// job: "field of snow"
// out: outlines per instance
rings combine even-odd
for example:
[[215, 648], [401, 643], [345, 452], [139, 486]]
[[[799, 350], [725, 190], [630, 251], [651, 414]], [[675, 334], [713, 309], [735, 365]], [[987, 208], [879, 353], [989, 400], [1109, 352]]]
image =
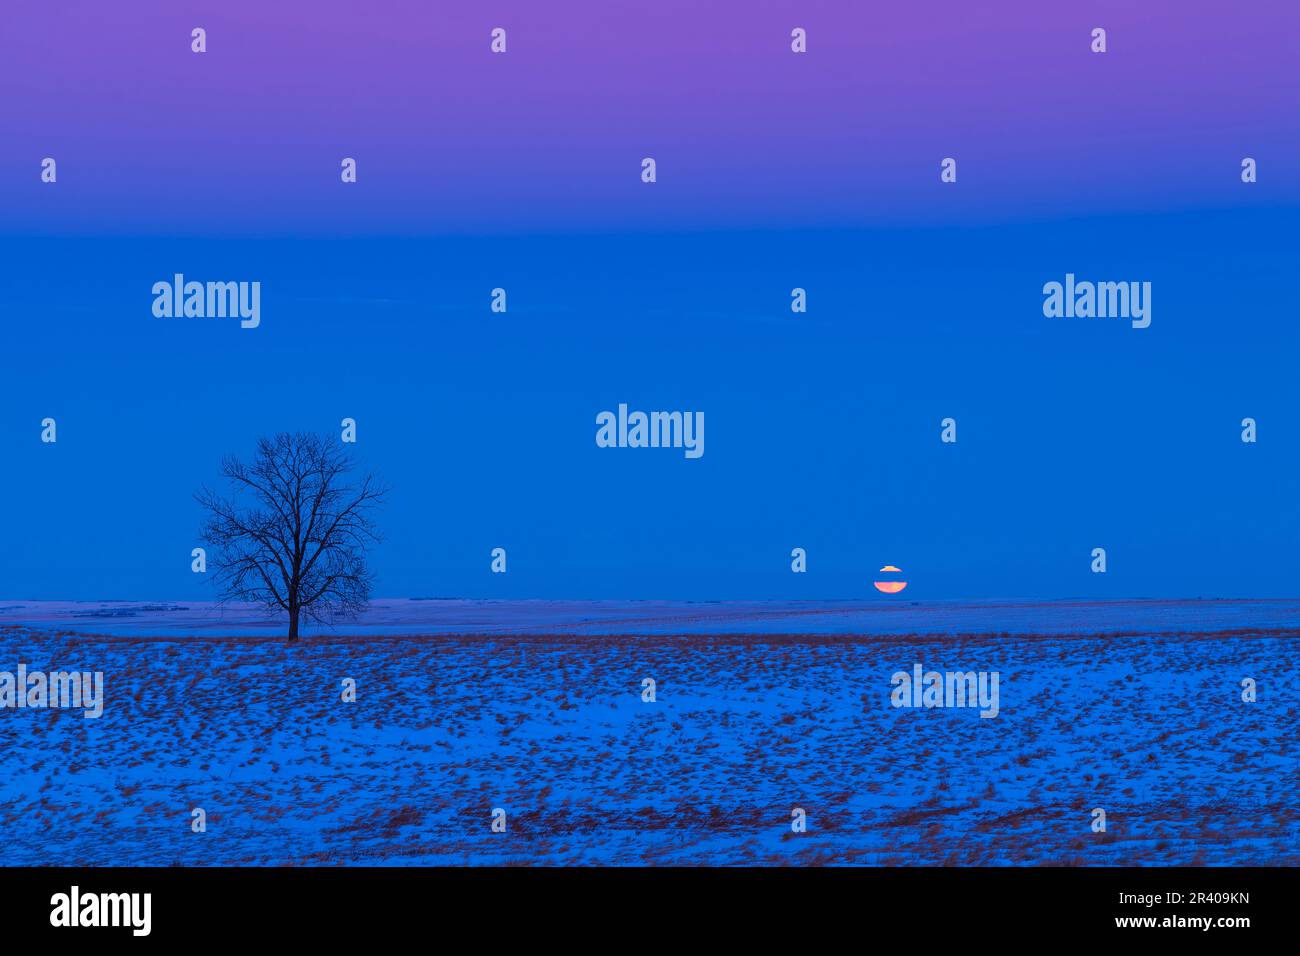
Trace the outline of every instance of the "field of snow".
[[[104, 716], [88, 720], [75, 710], [0, 709], [0, 864], [1300, 864], [1297, 630], [1253, 625], [1240, 613], [1235, 630], [1103, 635], [676, 634], [492, 633], [427, 636], [322, 636], [300, 642], [199, 632], [176, 638], [89, 634], [23, 624], [0, 625], [0, 669], [103, 671]], [[909, 709], [890, 706], [890, 676], [919, 662], [928, 669], [1000, 672], [1000, 714], [983, 720], [975, 709]], [[1241, 701], [1241, 680], [1257, 681], [1258, 702]], [[791, 832], [792, 809], [806, 810], [807, 832]], [[191, 809], [206, 811], [207, 831], [191, 832]], [[492, 809], [506, 810], [506, 832], [491, 832]], [[1106, 810], [1107, 832], [1091, 832], [1095, 807]], [[340, 700], [343, 679], [356, 681], [356, 703]], [[642, 702], [642, 678], [656, 680], [656, 701]]]
[[[1134, 634], [1300, 627], [1300, 600], [1189, 599], [1173, 600], [1055, 600], [913, 601], [903, 595], [886, 599], [826, 601], [609, 601], [410, 599], [376, 599], [358, 620], [345, 626], [348, 635], [539, 634], [865, 634]], [[76, 632], [136, 636], [274, 636], [286, 634], [286, 623], [270, 616], [262, 606], [238, 603], [0, 601], [0, 627], [9, 624]], [[304, 634], [338, 634], [336, 629], [304, 624]]]

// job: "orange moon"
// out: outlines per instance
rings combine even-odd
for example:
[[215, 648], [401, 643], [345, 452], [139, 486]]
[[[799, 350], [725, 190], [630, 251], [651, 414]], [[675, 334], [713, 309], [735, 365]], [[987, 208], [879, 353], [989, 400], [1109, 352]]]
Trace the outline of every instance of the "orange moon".
[[[907, 581], [896, 580], [892, 581], [877, 581], [873, 582], [875, 587], [880, 591], [884, 593], [897, 593], [902, 591], [907, 585]], [[882, 572], [888, 572], [901, 573], [901, 569], [892, 565], [886, 565], [879, 570]]]

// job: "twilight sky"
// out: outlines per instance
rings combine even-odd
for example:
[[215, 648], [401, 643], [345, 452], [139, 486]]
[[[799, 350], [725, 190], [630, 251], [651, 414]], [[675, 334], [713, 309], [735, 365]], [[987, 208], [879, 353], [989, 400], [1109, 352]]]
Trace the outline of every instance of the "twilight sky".
[[[21, 5], [7, 11], [0, 43], [0, 127], [6, 132], [0, 167], [5, 232], [183, 235], [420, 234], [815, 226], [992, 220], [1297, 201], [1300, 182], [1289, 159], [1300, 151], [1299, 13], [1291, 2], [1157, 2], [868, 4], [844, 2], [533, 2], [203, 3], [139, 0], [127, 6], [87, 2]], [[1230, 172], [1245, 154], [1263, 159], [1261, 188], [1243, 192]], [[938, 190], [936, 165], [946, 155], [959, 159], [961, 190]], [[55, 195], [31, 172], [45, 155], [59, 159], [61, 180]], [[659, 160], [660, 179], [654, 192], [639, 188], [638, 163], [647, 154]], [[356, 189], [340, 191], [337, 166], [344, 155], [360, 162]], [[809, 31], [809, 54], [792, 55], [788, 35], [795, 25]], [[509, 53], [489, 53], [489, 31], [507, 28]], [[1108, 29], [1108, 53], [1090, 53], [1090, 30]], [[208, 53], [190, 52], [190, 29], [208, 30]]]
[[[247, 453], [260, 433], [359, 422], [358, 454], [395, 488], [375, 561], [379, 596], [690, 598], [874, 597], [874, 570], [894, 563], [910, 577], [906, 597], [1295, 596], [1298, 477], [1295, 278], [1300, 197], [1300, 9], [1289, 3], [1031, 3], [903, 5], [901, 10], [846, 3], [491, 3], [251, 4], [27, 4], [6, 13], [0, 53], [0, 312], [5, 346], [0, 388], [0, 598], [197, 599], [211, 594], [188, 566], [200, 518], [190, 496], [229, 452]], [[673, 451], [596, 448], [595, 414], [618, 406], [706, 412], [707, 453], [694, 462]], [[150, 286], [179, 272], [192, 279], [261, 281], [263, 324], [153, 317]], [[1153, 324], [1043, 317], [1041, 287], [1065, 276], [1153, 283]], [[489, 574], [489, 551], [508, 548], [510, 573]], [[506, 56], [487, 52], [493, 26], [509, 30]], [[791, 27], [809, 30], [809, 54], [789, 52]], [[939, 183], [939, 160], [958, 158], [958, 183]], [[958, 444], [939, 443], [940, 419], [958, 419]], [[792, 287], [808, 288], [809, 313], [790, 313]], [[793, 546], [808, 549], [808, 574], [789, 573]], [[341, 157], [358, 159], [359, 182], [339, 182]], [[495, 286], [509, 290], [508, 314], [487, 311]], [[658, 159], [658, 183], [639, 182], [641, 157]], [[59, 420], [58, 444], [39, 443], [43, 417]], [[1258, 159], [1259, 183], [1240, 182], [1241, 157]], [[1108, 53], [1088, 51], [1093, 26], [1108, 29]], [[1109, 551], [1107, 575], [1088, 572], [1095, 546]], [[190, 53], [192, 27], [208, 29], [208, 53]], [[58, 183], [39, 181], [43, 157], [58, 159]], [[1258, 444], [1239, 441], [1245, 416], [1259, 421]]]

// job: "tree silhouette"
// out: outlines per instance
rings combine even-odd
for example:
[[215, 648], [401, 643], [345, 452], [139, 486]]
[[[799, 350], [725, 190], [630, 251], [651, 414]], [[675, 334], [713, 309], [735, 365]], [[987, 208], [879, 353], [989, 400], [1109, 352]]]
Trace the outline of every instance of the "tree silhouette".
[[368, 605], [372, 577], [366, 565], [366, 548], [380, 540], [370, 516], [387, 492], [371, 474], [352, 482], [355, 460], [340, 442], [308, 433], [284, 434], [259, 439], [254, 460], [247, 465], [232, 455], [222, 459], [222, 476], [231, 486], [231, 495], [224, 496], [203, 486], [194, 497], [207, 513], [200, 537], [210, 549], [209, 563], [224, 600], [248, 600], [281, 609], [288, 614], [290, 641], [298, 640], [300, 615], [323, 624], [353, 617]]

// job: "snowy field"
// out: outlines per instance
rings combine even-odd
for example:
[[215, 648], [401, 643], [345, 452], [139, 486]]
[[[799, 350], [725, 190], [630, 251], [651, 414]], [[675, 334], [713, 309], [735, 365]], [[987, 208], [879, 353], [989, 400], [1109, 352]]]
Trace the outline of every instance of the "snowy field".
[[[1206, 602], [1198, 615], [1184, 607], [1176, 629], [1157, 630], [1172, 611], [1124, 605], [1039, 609], [1040, 633], [1019, 626], [1027, 609], [968, 611], [956, 634], [926, 634], [898, 610], [910, 633], [712, 633], [724, 614], [704, 604], [692, 634], [662, 607], [557, 605], [548, 634], [504, 633], [508, 621], [477, 634], [317, 636], [295, 645], [250, 634], [220, 636], [203, 627], [174, 638], [92, 633], [39, 621], [0, 623], [0, 671], [103, 671], [105, 711], [97, 720], [70, 709], [0, 709], [0, 864], [1255, 864], [1300, 865], [1300, 679], [1293, 603]], [[891, 707], [891, 674], [926, 669], [1000, 673], [999, 716], [985, 720], [976, 709]], [[826, 614], [733, 606], [732, 617], [824, 627]], [[1055, 623], [1083, 615], [1118, 623], [1111, 634], [1061, 634]], [[644, 633], [582, 633], [618, 625], [636, 614], [649, 619]], [[1002, 621], [995, 634], [962, 634], [973, 613]], [[207, 832], [191, 832], [192, 809], [206, 811]], [[491, 832], [492, 809], [506, 810], [506, 832]], [[1243, 703], [1241, 681], [1256, 680], [1258, 701]], [[1092, 832], [1092, 809], [1106, 810], [1106, 833]], [[340, 700], [345, 677], [356, 681], [356, 703]], [[791, 832], [794, 808], [806, 811], [807, 831]], [[656, 681], [656, 701], [642, 701], [643, 678]], [[85, 620], [140, 626], [140, 617]], [[678, 633], [653, 633], [669, 618]]]
[[[345, 628], [348, 635], [565, 633], [613, 635], [622, 634], [987, 634], [1172, 633], [1253, 628], [1300, 628], [1300, 600], [1055, 600], [913, 601], [904, 595], [886, 600], [802, 601], [501, 601], [438, 599], [376, 599], [359, 619]], [[244, 635], [283, 636], [285, 622], [271, 618], [260, 605], [231, 603], [0, 601], [0, 623], [76, 632], [135, 636]], [[332, 634], [337, 630], [304, 624], [305, 634]]]

